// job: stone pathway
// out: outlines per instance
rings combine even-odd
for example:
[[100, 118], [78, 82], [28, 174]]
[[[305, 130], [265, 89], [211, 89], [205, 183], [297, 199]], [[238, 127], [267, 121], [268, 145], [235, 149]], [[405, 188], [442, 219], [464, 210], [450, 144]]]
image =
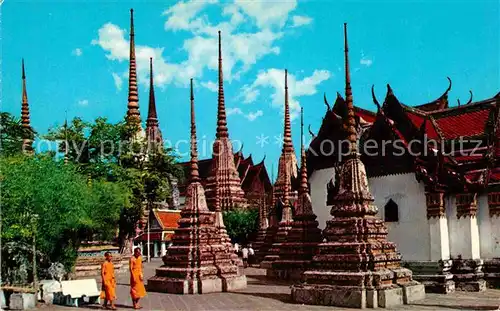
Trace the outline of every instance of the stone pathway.
[[[147, 297], [141, 301], [144, 310], [192, 311], [249, 310], [269, 311], [308, 310], [314, 311], [325, 310], [333, 311], [348, 310], [355, 310], [332, 307], [298, 305], [290, 302], [290, 289], [288, 284], [273, 282], [266, 279], [264, 270], [249, 267], [246, 271], [249, 286], [244, 290], [233, 293], [219, 293], [200, 295], [177, 295], [157, 293], [148, 293]], [[395, 309], [385, 309], [389, 310], [496, 310], [500, 304], [500, 290], [488, 290], [481, 293], [474, 293], [456, 292], [448, 295], [428, 294], [426, 298], [414, 305], [405, 305]], [[128, 274], [122, 274], [118, 276], [117, 296], [118, 294], [117, 306], [119, 310], [133, 310], [129, 294], [129, 286]], [[145, 279], [154, 275], [154, 269], [160, 265], [161, 261], [155, 260], [150, 263], [145, 263]], [[50, 311], [69, 310], [75, 310], [75, 308], [56, 306], [42, 306], [38, 309]], [[99, 305], [90, 305], [79, 309], [100, 309]]]

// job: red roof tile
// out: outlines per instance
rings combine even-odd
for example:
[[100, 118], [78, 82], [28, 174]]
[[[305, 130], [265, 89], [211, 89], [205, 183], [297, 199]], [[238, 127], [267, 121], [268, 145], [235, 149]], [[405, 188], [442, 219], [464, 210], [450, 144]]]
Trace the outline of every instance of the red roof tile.
[[[411, 122], [413, 123], [416, 128], [420, 129], [421, 126], [425, 119], [425, 116], [417, 114], [417, 113], [407, 110], [406, 113]], [[430, 120], [428, 120], [426, 124], [426, 133], [429, 138], [432, 139], [438, 140], [439, 136], [436, 130], [436, 129]]]
[[180, 210], [174, 210], [162, 211], [158, 210], [154, 212], [157, 219], [163, 229], [167, 229], [173, 230], [177, 228], [178, 226], [178, 221], [181, 217], [180, 212]]
[[375, 121], [376, 117], [376, 113], [358, 107], [354, 107], [355, 109], [355, 115], [362, 118], [363, 119], [367, 122], [372, 123]]
[[436, 123], [443, 134], [445, 139], [453, 139], [461, 137], [470, 137], [482, 135], [484, 133], [486, 124], [490, 113], [490, 109], [482, 109], [461, 114], [448, 116], [436, 119]]

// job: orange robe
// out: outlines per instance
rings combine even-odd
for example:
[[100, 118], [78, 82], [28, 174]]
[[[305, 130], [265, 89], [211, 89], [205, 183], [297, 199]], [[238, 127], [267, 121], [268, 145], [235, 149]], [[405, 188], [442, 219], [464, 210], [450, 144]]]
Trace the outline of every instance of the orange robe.
[[115, 277], [114, 266], [112, 262], [105, 261], [102, 265], [101, 270], [102, 283], [102, 287], [101, 298], [110, 301], [116, 299], [116, 282]]
[[130, 260], [129, 266], [130, 270], [130, 284], [131, 288], [130, 293], [133, 300], [142, 298], [142, 297], [146, 296], [146, 292], [143, 279], [142, 262], [142, 258], [141, 256], [137, 258], [133, 255]]

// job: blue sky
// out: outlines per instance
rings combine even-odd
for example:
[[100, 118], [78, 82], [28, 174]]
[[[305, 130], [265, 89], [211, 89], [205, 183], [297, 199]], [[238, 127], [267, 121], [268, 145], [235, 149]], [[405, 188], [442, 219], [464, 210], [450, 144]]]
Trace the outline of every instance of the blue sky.
[[[114, 121], [122, 119], [126, 112], [127, 92], [129, 9], [134, 7], [136, 40], [140, 85], [140, 110], [144, 121], [147, 113], [148, 85], [147, 63], [150, 56], [154, 57], [157, 109], [164, 138], [174, 142], [189, 139], [189, 77], [195, 78], [198, 136], [208, 145], [215, 135], [217, 95], [212, 84], [217, 82], [216, 59], [216, 30], [222, 29], [226, 103], [230, 138], [244, 142], [244, 154], [252, 154], [254, 161], [260, 161], [265, 154], [267, 169], [276, 168], [281, 148], [274, 137], [282, 134], [283, 70], [288, 67], [293, 117], [304, 107], [306, 128], [309, 123], [316, 131], [325, 112], [323, 92], [333, 101], [337, 91], [344, 93], [343, 49], [343, 22], [348, 22], [352, 81], [355, 105], [374, 110], [369, 89], [373, 83], [380, 101], [386, 93], [385, 85], [389, 82], [401, 102], [410, 105], [422, 104], [437, 98], [447, 87], [446, 75], [454, 81], [449, 100], [455, 105], [457, 98], [467, 102], [469, 89], [473, 91], [475, 100], [491, 97], [499, 91], [500, 81], [500, 1], [303, 1], [282, 1], [265, 4], [250, 1], [200, 2], [117, 2], [21, 1], [6, 0], [1, 6], [2, 72], [2, 110], [19, 116], [21, 97], [21, 57], [25, 58], [32, 124], [39, 133], [45, 133], [50, 126], [63, 123], [66, 109], [70, 118], [78, 116], [89, 121], [103, 115]], [[300, 118], [294, 118], [292, 131], [296, 152], [300, 151]], [[268, 137], [267, 144], [259, 145], [257, 136]], [[210, 148], [201, 151], [203, 157], [210, 157]], [[187, 144], [180, 144], [180, 152], [187, 152]]]

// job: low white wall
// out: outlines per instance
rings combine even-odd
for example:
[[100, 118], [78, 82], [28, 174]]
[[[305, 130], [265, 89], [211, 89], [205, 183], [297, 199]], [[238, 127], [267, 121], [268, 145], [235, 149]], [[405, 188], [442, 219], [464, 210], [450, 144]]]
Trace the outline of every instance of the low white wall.
[[489, 212], [487, 194], [483, 194], [478, 197], [478, 213], [477, 217], [479, 229], [480, 244], [480, 248], [481, 258], [486, 259], [491, 258], [500, 257], [500, 217], [495, 216], [490, 219]]
[[408, 174], [391, 175], [369, 179], [369, 184], [371, 192], [374, 196], [376, 205], [379, 209], [378, 216], [384, 219], [384, 207], [390, 198], [398, 205], [399, 213], [399, 222], [386, 222], [389, 231], [388, 238], [389, 240], [396, 243], [398, 249], [405, 261], [417, 260], [421, 261], [430, 260], [430, 240], [429, 225], [427, 220], [426, 203], [425, 193], [423, 184], [417, 183], [414, 173], [406, 173]]
[[330, 181], [334, 175], [334, 168], [329, 168], [325, 169], [319, 170], [313, 172], [309, 178], [309, 182], [311, 189], [311, 198], [312, 202], [313, 210], [317, 217], [319, 224], [319, 228], [324, 229], [326, 225], [326, 221], [331, 218], [330, 213], [330, 207], [326, 207], [327, 193], [327, 185]]

